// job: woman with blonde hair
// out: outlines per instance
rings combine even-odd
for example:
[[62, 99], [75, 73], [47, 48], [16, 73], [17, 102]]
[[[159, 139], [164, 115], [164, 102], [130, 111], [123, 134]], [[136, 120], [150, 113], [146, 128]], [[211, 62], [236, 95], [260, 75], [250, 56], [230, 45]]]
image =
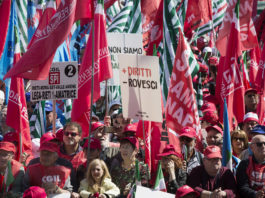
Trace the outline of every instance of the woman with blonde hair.
[[86, 178], [81, 181], [79, 191], [81, 197], [84, 198], [91, 198], [95, 197], [104, 198], [110, 198], [118, 196], [120, 192], [119, 188], [111, 181], [111, 178], [107, 167], [104, 161], [99, 159], [93, 159], [95, 160], [91, 161], [88, 167], [86, 175]]
[[246, 131], [240, 130], [236, 130], [231, 133], [231, 142], [233, 150], [233, 155], [237, 157], [239, 157], [242, 151], [248, 148], [248, 138], [246, 133], [244, 132]]

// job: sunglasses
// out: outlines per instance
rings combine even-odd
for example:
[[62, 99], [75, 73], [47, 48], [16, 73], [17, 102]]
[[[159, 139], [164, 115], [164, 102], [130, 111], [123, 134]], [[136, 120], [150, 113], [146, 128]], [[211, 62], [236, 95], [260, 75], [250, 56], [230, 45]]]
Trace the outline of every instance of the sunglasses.
[[180, 141], [183, 141], [190, 142], [194, 139], [192, 138], [191, 138], [183, 136], [184, 137], [180, 137]]
[[64, 135], [68, 137], [70, 135], [73, 137], [75, 137], [80, 134], [72, 132], [64, 132]]
[[256, 147], [262, 147], [263, 144], [265, 147], [265, 142], [258, 142], [256, 143], [252, 143], [255, 144], [258, 146]]
[[233, 136], [233, 140], [239, 141], [237, 140], [241, 141], [244, 141], [244, 138], [234, 137]]

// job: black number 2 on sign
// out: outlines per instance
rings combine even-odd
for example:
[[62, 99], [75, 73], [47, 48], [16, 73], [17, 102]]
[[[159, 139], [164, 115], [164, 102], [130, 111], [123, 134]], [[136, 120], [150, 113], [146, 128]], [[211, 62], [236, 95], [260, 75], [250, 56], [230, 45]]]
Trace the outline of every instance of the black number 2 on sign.
[[73, 77], [75, 75], [77, 71], [76, 72], [76, 67], [75, 66], [70, 64], [71, 65], [67, 65], [64, 71], [66, 76], [69, 77]]

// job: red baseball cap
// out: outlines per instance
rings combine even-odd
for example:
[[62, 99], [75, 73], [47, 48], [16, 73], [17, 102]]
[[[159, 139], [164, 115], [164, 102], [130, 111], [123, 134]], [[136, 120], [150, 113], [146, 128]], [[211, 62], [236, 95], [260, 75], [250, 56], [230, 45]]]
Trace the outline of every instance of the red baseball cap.
[[187, 185], [185, 185], [181, 187], [177, 190], [176, 195], [176, 197], [174, 198], [179, 198], [183, 197], [188, 194], [190, 193], [194, 193], [196, 196], [197, 198], [199, 195], [199, 193], [194, 190], [194, 189]]
[[19, 136], [17, 132], [12, 132], [14, 131], [6, 133], [3, 137], [3, 141], [12, 142], [19, 142]]
[[[99, 140], [95, 138], [91, 138], [90, 141], [90, 149], [100, 149], [101, 151], [101, 144]], [[86, 139], [85, 144], [84, 143], [83, 148], [88, 148], [88, 139]]]
[[251, 121], [257, 121], [255, 122], [259, 123], [259, 119], [257, 114], [252, 112], [248, 112], [248, 113], [244, 115], [243, 123], [245, 123]]
[[202, 120], [206, 121], [211, 124], [213, 125], [217, 124], [219, 119], [217, 114], [215, 112], [211, 111], [206, 111], [203, 116], [203, 117], [200, 118], [200, 120]]
[[222, 134], [223, 136], [223, 131], [218, 125], [214, 125], [212, 126], [208, 126], [206, 129], [207, 133], [208, 132], [212, 129], [213, 129]]
[[199, 62], [198, 62], [200, 67], [199, 70], [199, 72], [202, 72], [207, 73], [208, 71], [208, 66]]
[[52, 152], [56, 152], [57, 153], [59, 152], [59, 148], [57, 144], [52, 142], [46, 141], [47, 142], [43, 142], [40, 146], [39, 151], [43, 151], [44, 150]]
[[10, 152], [16, 153], [16, 148], [14, 144], [10, 142], [6, 141], [2, 141], [1, 143], [0, 141], [0, 150], [4, 150]]
[[180, 132], [180, 136], [178, 137], [183, 137], [183, 136], [191, 138], [195, 138], [197, 135], [196, 134], [196, 130], [194, 128], [187, 126], [185, 127], [183, 127]]
[[52, 141], [50, 140], [56, 139], [56, 137], [52, 132], [48, 132], [44, 134], [43, 134], [40, 139], [40, 144], [44, 143], [45, 142]]
[[47, 198], [47, 193], [46, 195], [45, 189], [42, 188], [38, 186], [32, 186], [26, 190], [25, 191], [23, 194], [23, 198]]
[[98, 128], [102, 126], [104, 126], [104, 124], [100, 122], [96, 122], [92, 123], [92, 126], [91, 131], [94, 131]]
[[211, 65], [217, 66], [218, 64], [218, 57], [214, 56], [210, 57], [208, 63], [209, 61], [210, 66]]
[[133, 124], [128, 124], [125, 128], [123, 132], [132, 132], [136, 133], [138, 124], [138, 122]]
[[210, 102], [205, 102], [207, 103], [204, 103], [200, 110], [203, 112], [210, 111], [216, 111], [217, 113], [217, 110], [215, 104]]
[[209, 159], [214, 158], [222, 158], [222, 156], [221, 152], [220, 147], [213, 145], [209, 146], [205, 149], [205, 150], [203, 154], [205, 155], [203, 156]]
[[182, 159], [182, 155], [176, 152], [174, 146], [170, 144], [171, 145], [167, 145], [164, 149], [162, 153], [156, 155], [159, 157], [162, 157], [170, 155], [174, 155]]
[[249, 92], [255, 92], [257, 94], [258, 93], [256, 89], [252, 88], [250, 88], [245, 91], [245, 95]]
[[125, 137], [120, 140], [122, 141], [123, 140], [127, 140], [132, 144], [139, 150], [139, 142], [137, 138], [133, 136], [128, 136], [130, 137]]

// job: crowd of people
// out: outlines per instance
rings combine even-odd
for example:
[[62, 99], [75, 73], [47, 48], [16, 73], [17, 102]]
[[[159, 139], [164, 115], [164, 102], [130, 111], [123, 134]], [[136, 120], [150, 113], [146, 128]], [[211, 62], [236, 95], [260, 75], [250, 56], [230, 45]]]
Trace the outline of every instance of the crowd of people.
[[[104, 109], [104, 102], [106, 98], [102, 96], [93, 107], [95, 111], [91, 119], [91, 133], [83, 131], [79, 123], [70, 121], [62, 124], [57, 114], [53, 112], [53, 104], [50, 100], [45, 102], [45, 133], [37, 140], [32, 138], [32, 150], [20, 153], [19, 143], [20, 141], [19, 134], [6, 124], [7, 107], [4, 103], [5, 93], [0, 90], [0, 108], [1, 112], [0, 119], [1, 123], [0, 128], [1, 133], [0, 140], [0, 197], [44, 198], [51, 195], [67, 194], [72, 198], [110, 198], [114, 197], [123, 198], [129, 196], [137, 183], [149, 188], [154, 188], [155, 170], [151, 171], [149, 166], [145, 163], [144, 140], [136, 135], [138, 122], [132, 119], [123, 117], [121, 101], [112, 101], [107, 105], [109, 109]], [[233, 126], [234, 130], [230, 132], [232, 149], [232, 170], [222, 165], [222, 153], [224, 128], [219, 118], [221, 106], [215, 96], [217, 70], [219, 59], [213, 49], [208, 47], [207, 40], [203, 39], [192, 46], [192, 50], [200, 66], [201, 81], [199, 83], [198, 75], [192, 80], [195, 91], [201, 82], [203, 87], [203, 104], [200, 110], [203, 114], [200, 118], [202, 135], [200, 143], [195, 129], [187, 126], [178, 131], [179, 150], [173, 144], [167, 144], [161, 153], [157, 153], [155, 158], [161, 161], [162, 168], [167, 192], [173, 194], [178, 198], [198, 197], [205, 198], [231, 198], [235, 197], [250, 198], [265, 198], [265, 129], [264, 122], [260, 122], [257, 112], [260, 96], [256, 89], [250, 88], [245, 91], [244, 100], [246, 113], [243, 122], [237, 126]], [[29, 101], [30, 92], [26, 94], [29, 119], [32, 116], [36, 103]], [[55, 131], [53, 131], [53, 120], [55, 120]], [[199, 150], [198, 142], [203, 146]]]

